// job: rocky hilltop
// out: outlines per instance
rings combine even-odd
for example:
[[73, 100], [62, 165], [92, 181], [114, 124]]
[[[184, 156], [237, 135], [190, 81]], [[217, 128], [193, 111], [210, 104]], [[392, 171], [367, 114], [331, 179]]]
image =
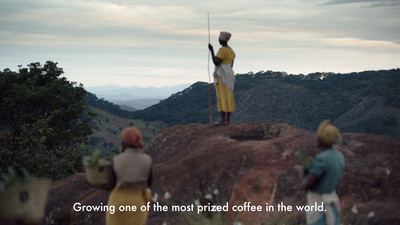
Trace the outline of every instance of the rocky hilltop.
[[[165, 220], [169, 224], [215, 224], [216, 217], [221, 221], [239, 221], [243, 224], [280, 224], [288, 221], [292, 224], [304, 224], [305, 213], [295, 210], [288, 212], [277, 212], [277, 205], [282, 204], [293, 207], [305, 205], [305, 193], [299, 188], [303, 175], [301, 164], [295, 151], [308, 152], [314, 156], [320, 151], [316, 148], [316, 134], [284, 124], [276, 123], [244, 123], [216, 127], [200, 124], [191, 124], [174, 126], [157, 133], [153, 139], [146, 144], [146, 152], [154, 158], [154, 179], [152, 191], [156, 201], [170, 208], [174, 205], [188, 206], [192, 204], [240, 206], [248, 202], [255, 206], [263, 206], [262, 212], [233, 212], [231, 208], [220, 217], [221, 213], [210, 212], [199, 215], [195, 212], [157, 212], [151, 209], [148, 225], [162, 224]], [[400, 143], [383, 136], [352, 133], [344, 133], [343, 144], [336, 147], [346, 156], [346, 167], [345, 176], [337, 191], [341, 199], [343, 220], [348, 224], [400, 224], [400, 188]], [[48, 224], [104, 224], [104, 212], [75, 212], [72, 205], [79, 201], [82, 205], [106, 205], [108, 192], [91, 187], [86, 181], [84, 173], [56, 182], [51, 189], [46, 212]], [[269, 210], [265, 211], [266, 204], [275, 208]], [[227, 224], [227, 222], [221, 222], [217, 224]]]

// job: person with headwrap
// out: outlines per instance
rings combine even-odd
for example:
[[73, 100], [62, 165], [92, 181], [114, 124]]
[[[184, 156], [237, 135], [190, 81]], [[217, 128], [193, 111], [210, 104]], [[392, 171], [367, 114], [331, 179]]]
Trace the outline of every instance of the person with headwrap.
[[208, 47], [211, 53], [212, 59], [215, 66], [214, 77], [214, 83], [216, 91], [217, 99], [217, 108], [220, 113], [221, 111], [221, 119], [216, 125], [230, 124], [230, 118], [231, 114], [235, 109], [235, 102], [233, 93], [235, 77], [234, 72], [232, 69], [235, 57], [235, 53], [227, 44], [231, 37], [231, 34], [227, 32], [220, 32], [219, 41], [222, 47], [221, 47], [218, 52], [215, 56], [213, 46], [209, 43]]
[[[111, 165], [110, 182], [108, 189], [112, 189], [108, 201], [108, 206], [115, 206], [115, 213], [107, 212], [106, 217], [106, 225], [145, 225], [149, 211], [141, 211], [141, 206], [146, 205], [151, 199], [151, 195], [147, 190], [152, 184], [152, 161], [151, 157], [143, 152], [142, 132], [138, 129], [134, 127], [126, 127], [121, 134], [122, 143], [121, 143], [123, 152], [113, 158]], [[136, 211], [119, 211], [119, 206], [136, 206]]]
[[323, 211], [314, 210], [306, 213], [307, 225], [340, 225], [340, 201], [338, 196], [336, 193], [336, 189], [341, 179], [343, 178], [345, 166], [345, 159], [342, 153], [332, 147], [335, 144], [339, 144], [342, 140], [342, 138], [338, 128], [330, 124], [330, 120], [323, 120], [320, 124], [317, 130], [318, 137], [317, 142], [318, 147], [323, 150], [322, 152], [315, 157], [307, 175], [303, 181], [302, 186], [307, 192], [307, 204], [313, 207], [316, 203], [319, 207], [322, 203], [324, 207]]

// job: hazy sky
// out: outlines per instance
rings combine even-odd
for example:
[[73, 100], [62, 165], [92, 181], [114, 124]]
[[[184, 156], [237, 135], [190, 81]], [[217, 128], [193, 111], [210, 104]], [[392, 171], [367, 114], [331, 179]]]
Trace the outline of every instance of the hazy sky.
[[[367, 70], [400, 68], [400, 0], [247, 0], [243, 1], [207, 0], [198, 1], [184, 0], [34, 0], [0, 0], [0, 71], [7, 67], [16, 72], [19, 64], [25, 66], [32, 62], [39, 62], [43, 64], [48, 60], [58, 62], [68, 80], [82, 83], [87, 87], [113, 84], [123, 86], [164, 86], [201, 81], [208, 81], [208, 34], [207, 11], [210, 17], [211, 41], [215, 49], [219, 48], [218, 37], [221, 30], [233, 33], [229, 44], [237, 54], [233, 71], [237, 73], [257, 72], [262, 70], [283, 71], [293, 74], [317, 72], [357, 72]], [[210, 73], [214, 68], [210, 61]]]

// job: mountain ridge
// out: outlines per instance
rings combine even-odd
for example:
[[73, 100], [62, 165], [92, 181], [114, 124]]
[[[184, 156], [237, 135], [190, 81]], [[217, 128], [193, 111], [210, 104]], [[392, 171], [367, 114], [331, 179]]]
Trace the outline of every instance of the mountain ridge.
[[[374, 133], [385, 135], [400, 140], [400, 68], [391, 70], [371, 71], [345, 74], [323, 73], [315, 73], [307, 75], [288, 75], [283, 72], [265, 72], [236, 75], [236, 80], [234, 93], [237, 108], [232, 114], [231, 119], [233, 123], [258, 122], [282, 122], [309, 130], [315, 130], [319, 122], [325, 119], [330, 119], [346, 132]], [[209, 120], [208, 84], [204, 82], [197, 82], [184, 90], [174, 94], [154, 105], [145, 109], [133, 112], [132, 117], [148, 121], [161, 120], [170, 126], [179, 124], [198, 123], [207, 124]], [[211, 91], [212, 109], [214, 121], [220, 119], [216, 107], [215, 87], [211, 85]], [[362, 114], [371, 114], [366, 116], [360, 115], [355, 119], [351, 119], [350, 115], [355, 113], [360, 105], [366, 104], [371, 101], [367, 110], [357, 110]]]
[[113, 85], [101, 86], [85, 87], [86, 90], [95, 94], [100, 98], [104, 98], [110, 101], [117, 100], [123, 101], [124, 100], [150, 99], [161, 99], [169, 97], [172, 94], [181, 91], [191, 85], [187, 83], [186, 84], [182, 84], [170, 86], [155, 87], [155, 86], [142, 87], [138, 86], [132, 86], [126, 87]]
[[113, 85], [99, 86], [85, 87], [86, 90], [94, 94], [99, 98], [105, 99], [115, 104], [119, 105], [123, 108], [128, 111], [132, 111], [144, 109], [159, 102], [161, 100], [167, 98], [172, 94], [181, 91], [189, 86], [191, 84], [180, 84], [178, 85], [157, 87], [151, 86], [146, 87], [134, 86], [125, 87], [121, 86]]

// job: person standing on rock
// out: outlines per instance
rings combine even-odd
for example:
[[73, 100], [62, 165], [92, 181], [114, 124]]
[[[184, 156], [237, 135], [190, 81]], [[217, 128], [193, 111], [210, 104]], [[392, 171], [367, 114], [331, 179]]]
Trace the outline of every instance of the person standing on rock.
[[318, 137], [317, 142], [318, 147], [323, 150], [322, 152], [315, 157], [307, 175], [303, 181], [302, 186], [307, 192], [307, 203], [310, 207], [317, 204], [319, 206], [323, 204], [324, 208], [324, 211], [313, 210], [306, 213], [307, 225], [340, 225], [340, 201], [336, 193], [336, 189], [340, 181], [343, 177], [345, 166], [345, 159], [342, 153], [332, 147], [336, 143], [340, 143], [342, 138], [338, 128], [330, 124], [330, 120], [325, 120], [319, 124], [317, 132]]
[[235, 78], [234, 72], [232, 69], [235, 57], [235, 53], [227, 44], [231, 37], [231, 34], [227, 32], [220, 32], [219, 41], [222, 47], [221, 47], [218, 52], [215, 56], [213, 46], [209, 43], [208, 47], [211, 53], [212, 59], [215, 66], [215, 70], [213, 75], [217, 98], [217, 108], [220, 113], [221, 111], [221, 119], [216, 125], [230, 124], [230, 118], [231, 114], [235, 109], [235, 102], [233, 93]]
[[[122, 153], [114, 157], [111, 164], [110, 183], [108, 189], [112, 189], [109, 197], [108, 204], [110, 206], [115, 206], [115, 211], [112, 215], [109, 211], [106, 215], [106, 225], [145, 225], [149, 212], [140, 210], [142, 205], [146, 206], [151, 199], [151, 195], [146, 189], [150, 187], [152, 183], [152, 161], [151, 157], [143, 152], [143, 147], [142, 134], [140, 130], [134, 127], [127, 127], [121, 132], [122, 146]], [[119, 211], [119, 206], [129, 206], [132, 210], [132, 206], [136, 206], [136, 211]]]

